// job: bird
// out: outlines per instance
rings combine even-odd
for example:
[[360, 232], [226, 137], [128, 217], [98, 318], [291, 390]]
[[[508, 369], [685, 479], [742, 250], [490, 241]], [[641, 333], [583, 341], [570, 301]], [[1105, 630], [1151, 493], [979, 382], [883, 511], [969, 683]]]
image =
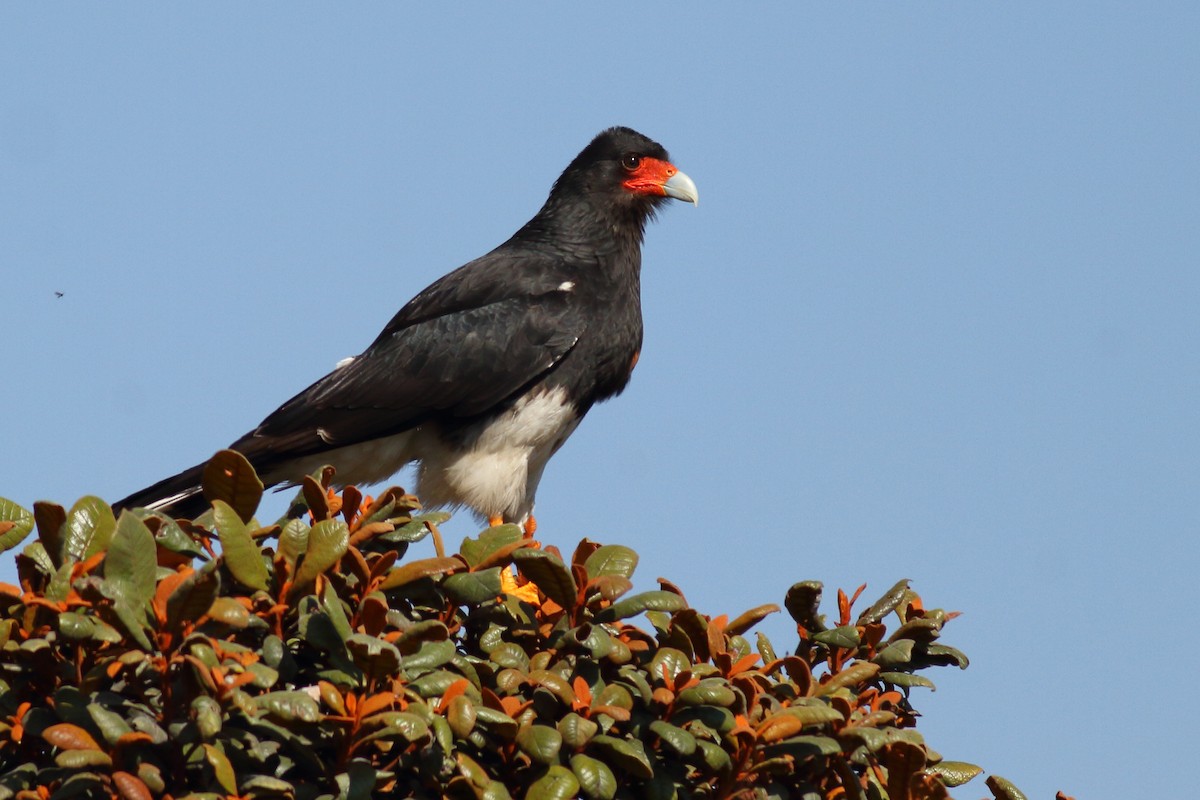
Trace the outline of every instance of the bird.
[[[402, 307], [361, 354], [340, 361], [332, 371], [281, 405], [230, 447], [248, 459], [266, 486], [290, 486], [327, 465], [335, 467], [337, 485], [377, 484], [415, 461], [417, 495], [427, 507], [466, 508], [491, 525], [515, 522], [531, 536], [537, 525], [533, 512], [536, 491], [546, 466], [593, 405], [620, 394], [629, 382], [642, 348], [641, 251], [646, 225], [672, 199], [699, 204], [694, 180], [674, 166], [662, 145], [628, 127], [612, 127], [597, 134], [556, 179], [541, 209], [504, 243], [436, 280]], [[123, 498], [113, 508], [146, 508], [191, 518], [209, 508], [201, 488], [203, 462]]]

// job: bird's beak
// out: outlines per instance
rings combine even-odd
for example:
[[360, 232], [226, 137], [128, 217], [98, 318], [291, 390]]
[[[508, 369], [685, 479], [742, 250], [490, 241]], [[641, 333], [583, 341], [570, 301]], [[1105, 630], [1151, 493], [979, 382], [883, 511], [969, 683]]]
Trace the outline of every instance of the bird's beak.
[[662, 186], [663, 192], [666, 196], [692, 203], [694, 205], [698, 205], [698, 191], [696, 185], [688, 175], [681, 171], [676, 171]]
[[648, 157], [643, 157], [636, 169], [632, 171], [623, 185], [628, 191], [638, 194], [654, 195], [670, 197], [698, 204], [698, 192], [694, 182], [684, 173], [667, 161]]

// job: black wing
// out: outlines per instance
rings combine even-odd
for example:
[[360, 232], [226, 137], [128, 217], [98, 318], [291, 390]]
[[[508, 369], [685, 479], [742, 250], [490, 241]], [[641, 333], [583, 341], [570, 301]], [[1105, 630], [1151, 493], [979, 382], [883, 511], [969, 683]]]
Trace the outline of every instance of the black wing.
[[282, 459], [316, 453], [401, 432], [436, 416], [471, 417], [499, 406], [548, 373], [584, 335], [585, 323], [565, 291], [552, 290], [539, 295], [516, 295], [407, 324], [398, 315], [367, 351], [310, 386], [276, 410], [253, 431], [231, 446], [253, 459], [259, 453]]

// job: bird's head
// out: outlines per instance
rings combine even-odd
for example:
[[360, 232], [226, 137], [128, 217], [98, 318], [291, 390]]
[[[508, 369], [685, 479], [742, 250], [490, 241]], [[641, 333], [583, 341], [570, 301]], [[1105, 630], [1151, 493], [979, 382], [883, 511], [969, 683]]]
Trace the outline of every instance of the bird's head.
[[602, 132], [573, 160], [556, 183], [551, 194], [589, 195], [620, 207], [634, 209], [648, 215], [665, 200], [672, 198], [698, 204], [698, 192], [694, 182], [670, 162], [667, 152], [660, 144], [629, 128], [613, 127]]

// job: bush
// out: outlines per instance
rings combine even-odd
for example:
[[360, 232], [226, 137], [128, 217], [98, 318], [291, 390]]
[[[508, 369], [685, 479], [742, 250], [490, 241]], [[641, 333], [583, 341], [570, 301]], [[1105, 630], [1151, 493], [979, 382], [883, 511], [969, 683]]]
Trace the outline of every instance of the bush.
[[[903, 580], [855, 617], [853, 598], [838, 591], [836, 622], [829, 626], [819, 612], [821, 584], [797, 582], [783, 600], [799, 634], [794, 654], [781, 656], [762, 633], [750, 644], [749, 631], [778, 605], [711, 618], [690, 607], [679, 588], [663, 580], [657, 589], [633, 593], [635, 551], [583, 540], [568, 558], [508, 525], [489, 528], [447, 556], [437, 529], [445, 514], [422, 514], [416, 498], [393, 487], [372, 500], [353, 488], [330, 491], [331, 470], [306, 480], [288, 516], [266, 527], [253, 519], [263, 488], [241, 456], [225, 450], [210, 464], [204, 490], [213, 508], [192, 522], [141, 510], [118, 517], [99, 498], [84, 497], [69, 510], [44, 502], [30, 512], [0, 499], [0, 549], [12, 549], [36, 528], [37, 538], [16, 557], [20, 587], [0, 583], [0, 798], [321, 798], [806, 798], [940, 798], [981, 771], [969, 763], [943, 760], [919, 735], [909, 692], [933, 685], [920, 673], [931, 666], [967, 666], [966, 656], [938, 640], [952, 613], [928, 609]], [[403, 561], [408, 545], [430, 536], [438, 556]], [[995, 776], [988, 784], [997, 799], [1023, 796]]]

